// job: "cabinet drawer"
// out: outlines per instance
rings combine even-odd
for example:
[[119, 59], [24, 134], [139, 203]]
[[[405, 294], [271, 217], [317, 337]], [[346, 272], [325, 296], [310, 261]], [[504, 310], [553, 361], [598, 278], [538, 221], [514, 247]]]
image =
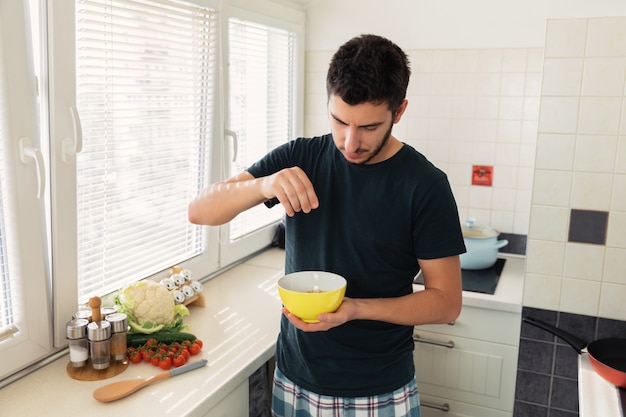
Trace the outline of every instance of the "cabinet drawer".
[[[424, 417], [511, 417], [512, 413], [461, 402], [447, 399], [444, 399], [434, 396], [427, 395], [420, 393], [421, 409], [421, 416]], [[431, 407], [440, 407], [444, 405], [447, 406], [447, 411]]]
[[[420, 332], [420, 336], [429, 342], [415, 342], [414, 358], [418, 387], [421, 393], [438, 397], [500, 410], [509, 412], [513, 410], [518, 351], [516, 347], [460, 337], [428, 332]], [[433, 341], [442, 344], [432, 344]], [[450, 342], [449, 347], [444, 346]]]
[[521, 323], [521, 313], [516, 313], [470, 307], [464, 306], [458, 319], [452, 324], [425, 325], [415, 326], [415, 333], [419, 334], [422, 331], [428, 331], [447, 335], [451, 335], [518, 346], [519, 342]]

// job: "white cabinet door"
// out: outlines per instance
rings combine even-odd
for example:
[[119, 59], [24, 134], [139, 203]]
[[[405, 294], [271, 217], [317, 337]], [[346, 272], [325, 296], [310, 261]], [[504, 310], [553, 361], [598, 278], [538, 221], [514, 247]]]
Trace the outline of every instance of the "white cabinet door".
[[221, 401], [207, 413], [203, 417], [248, 417], [249, 413], [248, 407], [249, 405], [249, 399], [248, 382], [247, 380], [237, 387]]
[[[518, 348], [506, 345], [455, 336], [444, 335], [419, 330], [420, 342], [416, 342], [414, 357], [418, 387], [421, 393], [441, 398], [509, 412], [513, 410]], [[477, 413], [476, 417], [485, 417]]]
[[[457, 401], [453, 401], [436, 397], [430, 396], [420, 393], [420, 400], [422, 404], [421, 409], [421, 416], [424, 417], [511, 417], [513, 412], [506, 412], [501, 410], [497, 410]], [[446, 410], [439, 409], [439, 407], [443, 408], [445, 405]]]

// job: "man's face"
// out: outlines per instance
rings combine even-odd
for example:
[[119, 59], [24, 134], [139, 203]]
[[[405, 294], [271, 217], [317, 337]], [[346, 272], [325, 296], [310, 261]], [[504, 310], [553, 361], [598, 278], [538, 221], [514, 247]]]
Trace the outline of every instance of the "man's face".
[[348, 162], [356, 164], [372, 164], [380, 162], [391, 156], [387, 153], [390, 143], [391, 132], [393, 124], [399, 120], [399, 116], [394, 117], [387, 104], [376, 105], [369, 103], [354, 105], [349, 105], [336, 95], [331, 95], [328, 102], [328, 107], [331, 130], [335, 145], [342, 153]]

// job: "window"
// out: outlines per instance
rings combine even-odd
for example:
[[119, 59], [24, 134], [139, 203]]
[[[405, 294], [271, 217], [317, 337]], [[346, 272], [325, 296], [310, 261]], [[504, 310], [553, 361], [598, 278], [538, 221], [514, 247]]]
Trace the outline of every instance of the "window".
[[82, 128], [82, 149], [76, 156], [78, 257], [78, 299], [85, 303], [91, 296], [109, 292], [141, 277], [146, 277], [201, 254], [205, 247], [202, 228], [192, 226], [187, 220], [187, 204], [205, 185], [209, 168], [208, 151], [213, 138], [213, 104], [216, 88], [216, 14], [213, 9], [182, 2], [137, 1], [129, 0], [94, 1], [82, 0], [76, 4], [76, 86], [77, 108]]
[[[271, 149], [294, 137], [293, 118], [294, 82], [293, 78], [295, 33], [252, 22], [233, 18], [229, 21], [229, 71], [230, 75], [229, 104], [230, 128], [236, 133], [237, 147], [231, 162], [231, 173], [238, 173], [257, 160]], [[237, 217], [230, 227], [230, 239], [234, 240], [278, 220], [282, 214], [280, 210], [269, 210], [261, 206]]]
[[3, 357], [12, 359], [0, 361], [0, 380], [33, 361], [44, 357], [51, 352], [50, 310], [46, 307], [50, 305], [47, 262], [45, 250], [46, 234], [43, 193], [45, 168], [36, 127], [36, 97], [31, 45], [28, 41], [27, 31], [29, 26], [27, 4], [21, 0], [0, 2], [0, 351]]
[[[267, 0], [237, 0], [238, 8], [231, 7], [229, 0], [19, 0], [0, 2], [0, 252], [0, 353], [17, 359], [0, 364], [0, 387], [29, 365], [50, 356], [66, 345], [65, 326], [80, 305], [94, 295], [102, 296], [132, 281], [162, 277], [173, 265], [181, 265], [203, 278], [269, 244], [281, 210], [265, 210], [268, 218], [257, 217], [222, 227], [201, 227], [188, 224], [187, 204], [205, 186], [238, 172], [269, 149], [292, 138], [299, 131], [302, 97], [303, 33], [304, 13]], [[41, 19], [34, 19], [47, 48], [31, 55], [26, 7], [28, 1], [43, 7]], [[41, 61], [39, 96], [35, 90], [33, 61]], [[231, 98], [245, 104], [248, 112], [236, 114], [228, 104]], [[237, 155], [233, 154], [232, 138], [226, 132], [237, 132]], [[226, 59], [236, 64], [228, 71]], [[37, 131], [37, 115], [42, 129]]]
[[[298, 107], [295, 102], [299, 90], [297, 72], [301, 38], [298, 27], [283, 21], [269, 20], [238, 9], [234, 9], [228, 23], [228, 59], [229, 67], [227, 128], [233, 144], [230, 148], [227, 176], [235, 175], [256, 161], [271, 149], [294, 138], [299, 131]], [[239, 215], [223, 228], [222, 233], [227, 236], [222, 245], [222, 262], [229, 263], [242, 253], [251, 253], [259, 249], [274, 233], [273, 225], [285, 214], [280, 205], [268, 210], [263, 204]]]

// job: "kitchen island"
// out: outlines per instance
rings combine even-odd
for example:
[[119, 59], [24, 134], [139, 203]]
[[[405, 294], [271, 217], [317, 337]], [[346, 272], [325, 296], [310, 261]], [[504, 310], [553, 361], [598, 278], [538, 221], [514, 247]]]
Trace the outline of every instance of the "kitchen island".
[[[66, 374], [67, 354], [0, 390], [1, 414], [9, 416], [57, 416], [86, 415], [92, 417], [122, 415], [225, 417], [247, 417], [248, 378], [256, 370], [273, 357], [278, 330], [281, 304], [276, 287], [277, 281], [284, 273], [284, 250], [272, 248], [224, 272], [204, 284], [205, 307], [190, 306], [191, 315], [184, 320], [204, 343], [202, 351], [190, 360], [208, 359], [206, 367], [151, 385], [128, 397], [112, 403], [101, 403], [92, 398], [92, 391], [111, 382], [128, 379], [144, 378], [162, 371], [147, 363], [132, 364], [122, 373], [110, 379], [92, 382], [74, 380]], [[494, 296], [463, 292], [463, 305], [507, 311], [521, 311], [521, 299], [523, 283], [523, 257], [507, 263]], [[420, 291], [420, 285], [415, 285], [413, 290]]]

